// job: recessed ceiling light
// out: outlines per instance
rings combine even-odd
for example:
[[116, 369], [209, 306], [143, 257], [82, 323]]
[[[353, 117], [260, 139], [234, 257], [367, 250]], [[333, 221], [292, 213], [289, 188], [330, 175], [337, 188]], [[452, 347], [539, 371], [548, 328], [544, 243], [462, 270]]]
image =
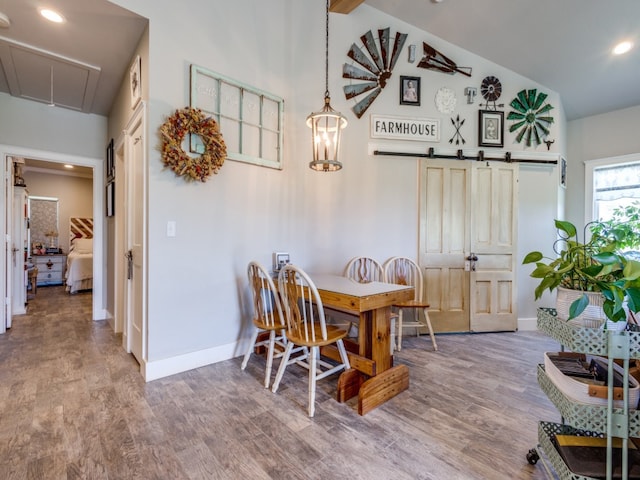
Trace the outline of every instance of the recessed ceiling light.
[[2, 12], [0, 12], [0, 28], [9, 28], [11, 23], [10, 20], [8, 16]]
[[69, 164], [65, 164], [64, 167], [68, 169], [73, 169], [74, 167], [74, 166]]
[[613, 54], [618, 55], [620, 55], [626, 53], [631, 50], [633, 46], [632, 42], [628, 41], [623, 41], [616, 45], [613, 50]]
[[40, 13], [43, 17], [52, 22], [57, 23], [63, 23], [65, 20], [63, 16], [54, 10], [43, 8], [41, 10], [40, 8]]

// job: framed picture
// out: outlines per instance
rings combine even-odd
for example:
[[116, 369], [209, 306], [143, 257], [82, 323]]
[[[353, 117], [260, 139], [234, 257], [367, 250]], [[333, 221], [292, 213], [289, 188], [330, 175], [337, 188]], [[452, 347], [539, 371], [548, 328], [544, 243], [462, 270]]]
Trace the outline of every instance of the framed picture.
[[141, 98], [141, 58], [138, 54], [135, 58], [130, 68], [130, 84], [131, 104], [132, 110], [136, 107]]
[[479, 122], [478, 145], [484, 147], [503, 147], [504, 141], [504, 112], [500, 111], [484, 110], [479, 110]]
[[114, 211], [115, 205], [115, 181], [110, 181], [106, 186], [106, 217], [110, 217], [114, 216], [115, 210]]
[[400, 105], [407, 105], [420, 106], [420, 77], [402, 76], [400, 78]]
[[115, 176], [114, 150], [114, 141], [112, 138], [106, 148], [106, 177], [107, 181], [111, 181]]

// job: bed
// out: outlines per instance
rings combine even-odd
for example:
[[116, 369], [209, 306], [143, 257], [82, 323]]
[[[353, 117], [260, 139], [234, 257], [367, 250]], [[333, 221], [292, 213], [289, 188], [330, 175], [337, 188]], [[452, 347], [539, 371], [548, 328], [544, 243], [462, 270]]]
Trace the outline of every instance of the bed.
[[65, 284], [67, 292], [73, 294], [85, 290], [91, 290], [93, 286], [93, 224], [92, 219], [74, 217], [70, 219], [70, 235], [71, 241], [67, 261], [65, 276]]

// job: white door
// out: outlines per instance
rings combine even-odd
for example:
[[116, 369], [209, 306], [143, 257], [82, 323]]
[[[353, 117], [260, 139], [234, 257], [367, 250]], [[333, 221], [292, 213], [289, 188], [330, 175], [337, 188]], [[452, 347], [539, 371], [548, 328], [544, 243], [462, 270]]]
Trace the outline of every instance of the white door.
[[127, 237], [129, 260], [128, 269], [128, 283], [126, 305], [126, 316], [127, 334], [130, 350], [142, 366], [146, 357], [146, 344], [145, 271], [145, 207], [146, 203], [145, 180], [145, 155], [144, 124], [142, 110], [140, 110], [127, 137], [128, 147], [128, 156], [125, 160], [128, 176], [126, 197]]
[[4, 157], [4, 170], [3, 174], [4, 180], [4, 202], [5, 208], [3, 213], [4, 217], [5, 247], [4, 261], [5, 269], [4, 285], [3, 314], [3, 321], [1, 325], [0, 332], [4, 332], [7, 328], [11, 328], [12, 322], [12, 310], [13, 274], [14, 276], [13, 261], [14, 254], [13, 247], [13, 240], [11, 236], [13, 220], [13, 160], [9, 157]]
[[421, 161], [420, 199], [420, 264], [425, 276], [425, 298], [430, 304], [430, 316], [435, 332], [516, 330], [514, 266], [517, 202], [517, 166], [513, 164], [489, 164], [469, 161], [428, 159]]

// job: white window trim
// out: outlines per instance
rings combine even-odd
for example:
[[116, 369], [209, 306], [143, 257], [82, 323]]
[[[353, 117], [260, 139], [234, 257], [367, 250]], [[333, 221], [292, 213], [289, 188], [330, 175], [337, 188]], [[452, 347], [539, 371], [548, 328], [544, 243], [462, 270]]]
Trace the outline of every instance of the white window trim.
[[640, 162], [640, 153], [634, 153], [620, 156], [610, 157], [599, 159], [588, 160], [584, 161], [585, 167], [585, 225], [594, 220], [593, 218], [594, 204], [594, 187], [593, 183], [594, 175], [594, 170], [599, 167], [620, 165], [630, 163]]

